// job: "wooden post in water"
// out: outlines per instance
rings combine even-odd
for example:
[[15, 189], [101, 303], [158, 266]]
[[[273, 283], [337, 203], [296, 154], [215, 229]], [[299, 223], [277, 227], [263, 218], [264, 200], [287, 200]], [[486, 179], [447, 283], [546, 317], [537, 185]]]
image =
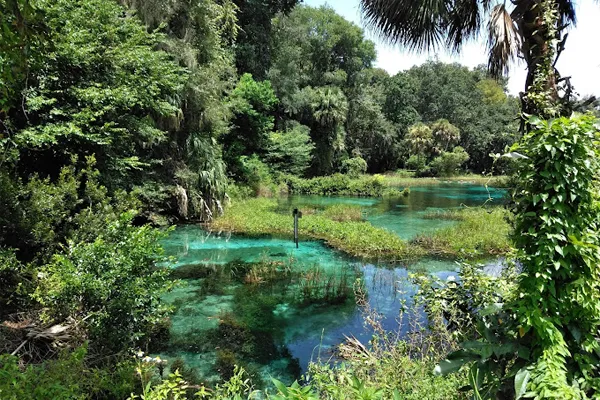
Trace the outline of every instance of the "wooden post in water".
[[294, 241], [296, 245], [296, 248], [299, 248], [299, 237], [298, 228], [298, 219], [302, 217], [302, 212], [300, 212], [296, 207], [293, 211], [294, 223]]

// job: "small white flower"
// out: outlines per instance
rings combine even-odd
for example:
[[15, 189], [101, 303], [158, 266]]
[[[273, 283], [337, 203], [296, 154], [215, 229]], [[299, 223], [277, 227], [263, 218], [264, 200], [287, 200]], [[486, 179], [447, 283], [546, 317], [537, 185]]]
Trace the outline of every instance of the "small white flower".
[[456, 277], [452, 275], [450, 276], [448, 276], [447, 279], [448, 282], [452, 282], [456, 281]]

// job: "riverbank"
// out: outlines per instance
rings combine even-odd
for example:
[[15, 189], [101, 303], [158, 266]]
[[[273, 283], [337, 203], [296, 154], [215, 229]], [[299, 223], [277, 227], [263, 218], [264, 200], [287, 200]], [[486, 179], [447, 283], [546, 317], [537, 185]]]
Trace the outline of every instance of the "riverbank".
[[401, 170], [399, 171], [382, 175], [385, 185], [392, 187], [402, 188], [418, 186], [427, 186], [438, 185], [446, 183], [474, 184], [497, 188], [509, 188], [510, 184], [509, 177], [501, 175], [494, 176], [475, 174], [463, 174], [454, 176], [442, 177], [415, 177], [413, 172]]

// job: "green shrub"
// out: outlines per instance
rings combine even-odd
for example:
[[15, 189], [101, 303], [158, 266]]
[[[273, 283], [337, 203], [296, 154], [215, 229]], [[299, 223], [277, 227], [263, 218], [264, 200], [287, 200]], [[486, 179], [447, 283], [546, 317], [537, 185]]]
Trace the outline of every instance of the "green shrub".
[[85, 358], [88, 352], [84, 346], [72, 352], [62, 352], [57, 360], [50, 360], [38, 365], [30, 365], [23, 369], [18, 358], [10, 355], [0, 355], [0, 398], [4, 400], [22, 400], [26, 399], [45, 400], [62, 400], [108, 398], [122, 399], [129, 395], [135, 388], [134, 375], [134, 365], [130, 361], [114, 365], [110, 369], [91, 368], [85, 364]]
[[306, 126], [294, 123], [285, 132], [274, 132], [269, 134], [268, 145], [266, 151], [265, 158], [270, 167], [275, 171], [285, 174], [289, 174], [297, 176], [302, 176], [311, 163], [312, 153], [314, 146], [310, 138], [310, 129]]
[[274, 184], [268, 165], [261, 161], [257, 155], [250, 156], [252, 157], [242, 156], [240, 159], [242, 167], [242, 172], [243, 176], [242, 181], [248, 185], [249, 187], [253, 189], [255, 195], [264, 194], [266, 188], [267, 189]]
[[324, 196], [335, 195], [360, 196], [379, 197], [383, 196], [385, 191], [390, 188], [382, 175], [364, 176], [355, 180], [344, 174], [335, 174], [330, 176], [318, 177], [310, 179], [303, 179], [295, 177], [287, 177], [286, 180], [290, 193], [299, 194], [326, 195]]
[[465, 150], [461, 147], [457, 145], [452, 152], [443, 152], [430, 163], [430, 167], [435, 175], [442, 176], [450, 176], [456, 174], [464, 163], [469, 160], [469, 156]]
[[597, 119], [590, 115], [575, 115], [570, 118], [563, 118], [547, 121], [532, 118], [529, 122], [534, 129], [512, 150], [528, 158], [520, 159], [514, 196], [515, 230], [513, 237], [523, 272], [519, 280], [518, 292], [523, 294], [514, 305], [521, 336], [531, 351], [531, 364], [527, 370], [530, 374], [527, 389], [539, 397], [546, 397], [550, 392], [554, 398], [597, 398], [600, 394], [600, 380], [597, 374], [600, 357], [599, 329], [600, 325], [600, 234], [598, 180], [600, 171], [598, 142], [600, 127]]
[[366, 173], [367, 169], [367, 163], [362, 157], [358, 156], [342, 161], [341, 167], [341, 171], [347, 175], [353, 178], [357, 178], [361, 175]]
[[69, 242], [64, 253], [56, 253], [50, 262], [41, 268], [38, 274], [38, 286], [33, 296], [44, 309], [43, 320], [60, 323], [69, 318], [79, 321], [85, 318], [89, 333], [90, 345], [94, 350], [103, 354], [111, 354], [137, 346], [164, 317], [167, 310], [161, 305], [160, 296], [172, 286], [166, 269], [158, 269], [155, 265], [165, 261], [158, 241], [166, 235], [150, 227], [134, 227], [131, 222], [135, 213], [122, 214], [116, 221], [109, 222], [105, 229], [99, 231], [96, 239], [89, 242]]
[[418, 171], [416, 172], [422, 171], [426, 169], [426, 158], [420, 155], [411, 155], [406, 162], [406, 167], [411, 170]]
[[455, 371], [465, 364], [470, 364], [470, 387], [498, 398], [519, 398], [523, 397], [573, 399], [597, 398], [600, 391], [600, 381], [596, 374], [600, 350], [597, 331], [600, 327], [600, 284], [598, 279], [600, 260], [597, 180], [600, 172], [597, 141], [599, 132], [597, 120], [591, 116], [575, 116], [547, 121], [532, 118], [529, 122], [532, 129], [509, 155], [519, 160], [513, 209], [515, 215], [513, 240], [516, 248], [515, 255], [522, 271], [518, 276], [512, 295], [498, 297], [496, 302], [478, 312], [480, 341], [463, 343], [461, 350], [450, 354], [438, 367], [442, 373]]

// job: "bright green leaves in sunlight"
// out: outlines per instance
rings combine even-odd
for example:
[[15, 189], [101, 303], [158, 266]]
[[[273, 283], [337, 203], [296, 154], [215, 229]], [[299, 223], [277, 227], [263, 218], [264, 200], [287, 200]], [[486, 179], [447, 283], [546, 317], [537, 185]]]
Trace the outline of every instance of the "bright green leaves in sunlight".
[[593, 116], [576, 115], [572, 117], [546, 121], [535, 119], [530, 120], [533, 129], [514, 150], [527, 157], [520, 160], [518, 185], [514, 195], [515, 233], [513, 237], [524, 272], [519, 287], [520, 298], [516, 309], [522, 334], [531, 341], [531, 349], [535, 360], [531, 370], [530, 390], [542, 397], [556, 396], [564, 398], [600, 393], [600, 381], [593, 377], [599, 361], [598, 329], [600, 325], [600, 285], [598, 279], [600, 260], [598, 206], [598, 125]]
[[135, 227], [130, 224], [135, 213], [124, 213], [117, 219], [108, 223], [105, 229], [99, 231], [96, 239], [90, 242], [68, 242], [65, 252], [54, 255], [49, 263], [42, 268], [38, 274], [39, 284], [34, 296], [44, 308], [44, 318], [53, 321], [65, 321], [69, 317], [75, 320], [86, 320], [92, 345], [100, 351], [121, 351], [138, 345], [147, 333], [165, 317], [167, 309], [159, 303], [160, 296], [169, 288], [167, 270], [156, 268], [157, 263], [165, 261], [158, 241], [166, 235], [150, 227]]
[[221, 138], [224, 148], [224, 159], [230, 168], [230, 174], [238, 178], [244, 177], [240, 162], [240, 157], [255, 154], [263, 154], [268, 144], [269, 134], [274, 129], [274, 117], [272, 113], [278, 101], [269, 81], [258, 82], [254, 80], [250, 74], [244, 74], [230, 96], [229, 103], [234, 116], [232, 122], [232, 130]]
[[185, 80], [185, 71], [172, 62], [169, 55], [155, 49], [164, 37], [155, 33], [148, 33], [138, 20], [124, 13], [123, 9], [115, 3], [102, 0], [88, 0], [75, 3], [60, 0], [49, 2], [40, 2], [39, 7], [44, 14], [52, 45], [46, 52], [42, 63], [31, 65], [23, 105], [9, 114], [15, 127], [14, 141], [22, 151], [23, 162], [33, 156], [31, 152], [57, 152], [65, 155], [97, 153], [98, 167], [117, 178], [126, 175], [129, 170], [138, 168], [135, 157], [146, 158], [146, 150], [165, 139], [165, 132], [158, 128], [158, 122], [179, 118], [178, 94]]

